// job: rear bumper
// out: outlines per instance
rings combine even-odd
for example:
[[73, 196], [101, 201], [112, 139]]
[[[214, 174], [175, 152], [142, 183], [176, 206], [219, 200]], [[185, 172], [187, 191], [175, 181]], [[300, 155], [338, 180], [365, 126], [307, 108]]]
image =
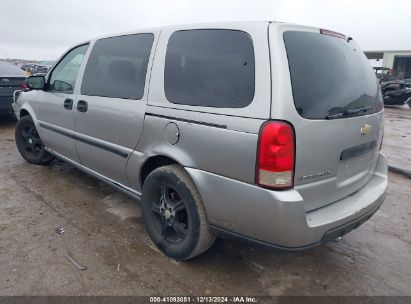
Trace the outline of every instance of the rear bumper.
[[272, 191], [199, 170], [186, 168], [197, 186], [202, 197], [210, 224], [218, 230], [277, 248], [291, 251], [305, 249], [328, 242], [356, 228], [367, 220], [376, 212], [383, 202], [387, 185], [387, 161], [384, 155], [380, 153], [374, 174], [368, 183], [358, 191], [343, 199], [321, 208], [309, 212], [305, 211], [303, 198], [296, 190], [278, 191]]
[[211, 225], [212, 229], [217, 232], [217, 234], [241, 239], [275, 249], [284, 251], [293, 252], [311, 249], [311, 248], [327, 243], [336, 239], [348, 233], [357, 228], [373, 216], [377, 212], [383, 201], [383, 197], [380, 203], [376, 207], [360, 217], [341, 226], [332, 229], [326, 232], [323, 236], [321, 240], [315, 243], [308, 245], [297, 247], [290, 247], [282, 246], [278, 244], [270, 243], [253, 238], [227, 230], [217, 226]]

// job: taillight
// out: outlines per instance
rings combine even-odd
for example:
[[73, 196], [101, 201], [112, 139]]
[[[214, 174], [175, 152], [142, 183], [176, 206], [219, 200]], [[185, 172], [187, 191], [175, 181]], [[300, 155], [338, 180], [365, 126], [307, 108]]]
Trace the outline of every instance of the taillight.
[[339, 38], [346, 39], [346, 36], [343, 34], [336, 32], [324, 29], [320, 29], [320, 33], [324, 35], [327, 35]]
[[293, 187], [295, 156], [295, 141], [293, 128], [289, 123], [278, 121], [268, 121], [262, 125], [259, 136], [256, 170], [256, 184], [262, 187], [279, 190], [288, 189]]
[[24, 90], [29, 89], [29, 88], [26, 82], [25, 82], [21, 84], [21, 86]]

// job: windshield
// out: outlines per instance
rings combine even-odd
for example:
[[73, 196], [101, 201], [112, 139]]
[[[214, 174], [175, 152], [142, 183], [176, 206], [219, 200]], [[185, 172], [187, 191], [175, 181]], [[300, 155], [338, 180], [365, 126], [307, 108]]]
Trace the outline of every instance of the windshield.
[[379, 89], [374, 71], [365, 56], [353, 39], [348, 42], [344, 39], [318, 33], [293, 31], [283, 33], [289, 63], [295, 106], [300, 115], [309, 119], [320, 119], [341, 118], [371, 114], [380, 111]]

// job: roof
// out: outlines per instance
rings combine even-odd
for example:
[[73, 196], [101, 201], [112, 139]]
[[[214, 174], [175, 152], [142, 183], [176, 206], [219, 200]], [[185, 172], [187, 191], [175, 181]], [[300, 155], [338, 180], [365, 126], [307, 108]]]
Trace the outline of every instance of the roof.
[[383, 57], [385, 53], [411, 53], [411, 50], [375, 50], [373, 51], [364, 51], [365, 54], [368, 59], [383, 59]]
[[384, 67], [373, 67], [373, 69], [377, 71], [382, 70], [392, 70], [390, 68]]
[[109, 34], [104, 35], [96, 37], [90, 41], [106, 38], [117, 37], [117, 36], [130, 35], [138, 33], [151, 32], [158, 32], [164, 29], [173, 28], [190, 28], [188, 27], [197, 28], [212, 28], [219, 27], [223, 28], [233, 26], [240, 26], [248, 24], [256, 24], [260, 23], [260, 24], [264, 23], [269, 24], [275, 21], [267, 21], [258, 20], [254, 21], [220, 21], [210, 22], [190, 23], [186, 23], [167, 25], [148, 28], [140, 28], [124, 32]]

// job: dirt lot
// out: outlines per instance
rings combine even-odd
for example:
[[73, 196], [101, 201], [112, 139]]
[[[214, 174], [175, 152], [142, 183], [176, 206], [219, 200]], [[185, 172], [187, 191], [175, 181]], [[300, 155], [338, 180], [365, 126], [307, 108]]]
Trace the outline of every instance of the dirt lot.
[[[192, 261], [183, 263], [174, 261], [161, 255], [150, 242], [142, 224], [138, 203], [66, 164], [57, 161], [46, 167], [29, 166], [18, 154], [13, 140], [14, 122], [2, 120], [0, 124], [0, 295], [411, 295], [411, 180], [390, 172], [387, 197], [383, 206], [372, 219], [341, 240], [306, 252], [290, 254], [277, 252], [232, 240], [219, 240], [207, 253]], [[401, 150], [411, 145], [410, 125], [411, 111], [404, 109], [387, 109], [385, 142], [389, 144], [384, 149], [393, 159], [402, 154], [398, 161], [411, 167], [410, 152]], [[65, 257], [68, 251], [88, 269], [80, 272]], [[64, 227], [65, 233], [61, 235], [55, 233], [55, 228]], [[404, 122], [408, 123], [408, 128], [404, 128]]]

